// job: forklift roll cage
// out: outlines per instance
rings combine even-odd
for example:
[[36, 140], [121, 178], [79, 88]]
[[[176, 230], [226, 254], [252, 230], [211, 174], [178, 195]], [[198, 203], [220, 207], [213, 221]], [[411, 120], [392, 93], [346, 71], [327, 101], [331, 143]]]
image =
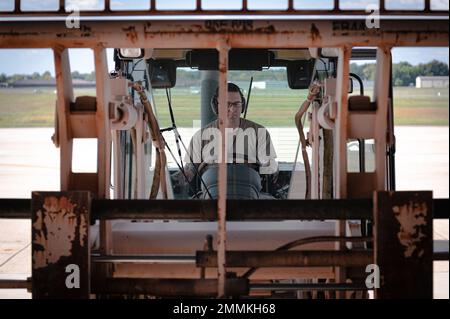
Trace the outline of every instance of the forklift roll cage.
[[[448, 10], [433, 10], [430, 0], [425, 0], [423, 10], [386, 10], [385, 0], [380, 0], [379, 18], [380, 28], [367, 26], [368, 13], [364, 10], [342, 10], [336, 0], [331, 10], [296, 10], [293, 0], [289, 0], [286, 10], [251, 10], [245, 0], [241, 10], [203, 10], [199, 0], [193, 10], [157, 10], [156, 0], [151, 0], [151, 9], [140, 11], [114, 11], [107, 0], [103, 10], [80, 11], [79, 20], [80, 28], [68, 28], [66, 24], [69, 15], [62, 0], [54, 11], [26, 11], [21, 9], [21, 0], [15, 0], [15, 7], [8, 12], [0, 12], [0, 49], [52, 48], [54, 56], [57, 93], [57, 122], [54, 142], [60, 149], [60, 192], [44, 193], [34, 191], [31, 202], [31, 214], [23, 211], [30, 201], [0, 200], [0, 217], [33, 218], [33, 266], [32, 289], [34, 298], [63, 297], [89, 298], [90, 293], [134, 293], [138, 279], [111, 278], [111, 265], [113, 258], [111, 213], [104, 219], [96, 211], [100, 202], [113, 209], [118, 200], [126, 201], [130, 216], [122, 214], [121, 218], [137, 218], [132, 212], [141, 210], [142, 219], [155, 217], [142, 206], [158, 207], [158, 217], [170, 219], [175, 210], [178, 219], [204, 219], [207, 215], [217, 222], [215, 251], [200, 251], [192, 258], [203, 272], [206, 267], [217, 267], [217, 276], [212, 279], [142, 279], [141, 292], [165, 297], [174, 291], [181, 295], [215, 296], [246, 295], [252, 290], [272, 289], [240, 277], [234, 278], [228, 271], [234, 267], [289, 267], [309, 267], [308, 258], [316, 261], [313, 265], [333, 266], [336, 285], [304, 288], [334, 290], [343, 298], [342, 290], [360, 290], [358, 285], [345, 286], [346, 272], [350, 266], [361, 266], [371, 262], [392, 272], [403, 264], [410, 267], [375, 289], [377, 298], [414, 296], [432, 297], [432, 221], [433, 215], [448, 218], [448, 199], [444, 204], [433, 201], [431, 192], [395, 192], [394, 162], [387, 160], [386, 153], [394, 145], [392, 113], [391, 49], [395, 47], [448, 47]], [[227, 99], [226, 89], [231, 49], [307, 50], [311, 57], [319, 57], [321, 48], [335, 48], [337, 62], [334, 103], [329, 109], [333, 113], [333, 200], [325, 201], [317, 194], [309, 201], [234, 202], [227, 199], [227, 173], [225, 160], [219, 164], [219, 195], [217, 201], [186, 203], [187, 208], [201, 212], [199, 217], [182, 211], [174, 200], [136, 201], [145, 197], [149, 187], [145, 180], [144, 163], [138, 164], [136, 175], [141, 177], [138, 195], [133, 200], [116, 197], [110, 200], [111, 163], [113, 138], [111, 105], [117, 92], [127, 92], [128, 88], [118, 88], [108, 74], [106, 48], [145, 48], [149, 55], [159, 50], [216, 49], [219, 90], [219, 128], [224, 137]], [[227, 221], [231, 217], [242, 221], [242, 215], [230, 210], [245, 207], [275, 219], [277, 210], [291, 208], [295, 219], [322, 219], [310, 211], [329, 212], [337, 221], [335, 233], [336, 251], [321, 252], [322, 256], [302, 252], [248, 251], [227, 251]], [[76, 220], [71, 253], [54, 263], [41, 259], [46, 250], [37, 239], [43, 226], [40, 216], [64, 210], [68, 201]], [[93, 49], [96, 79], [95, 109], [73, 112], [70, 106], [75, 102], [68, 53], [69, 48], [88, 48]], [[377, 69], [374, 92], [375, 112], [349, 110], [349, 62], [353, 58], [376, 57]], [[346, 222], [335, 212], [346, 202], [346, 219], [360, 218], [362, 202], [368, 219], [374, 219], [373, 250], [346, 252]], [[407, 207], [414, 214], [422, 214], [425, 225], [420, 230], [424, 239], [417, 243], [423, 253], [406, 257], [397, 237], [401, 207]], [[374, 173], [347, 173], [347, 141], [355, 138], [373, 138], [376, 142], [375, 158], [376, 168]], [[98, 138], [97, 161], [98, 170], [94, 173], [72, 173], [72, 152], [74, 138]], [[78, 263], [86, 273], [82, 275], [83, 289], [76, 291], [67, 289], [56, 282], [64, 272], [63, 264]], [[87, 231], [91, 220], [100, 219], [100, 253], [110, 264], [92, 263]], [[31, 287], [30, 282], [4, 282], [5, 287]], [[138, 161], [145, 161], [143, 148], [137, 156]], [[124, 182], [118, 177], [113, 177], [115, 187]], [[140, 130], [137, 137], [143, 139], [146, 130]], [[142, 256], [148, 260], [159, 259], [154, 256]], [[412, 273], [416, 278], [405, 283]], [[279, 284], [276, 289], [290, 289]], [[313, 176], [313, 187], [319, 180]], [[301, 285], [293, 285], [296, 290], [302, 289]], [[282, 219], [290, 219], [285, 211]], [[440, 256], [448, 259], [448, 251]], [[296, 208], [305, 212], [295, 214]], [[226, 147], [222, 144], [222, 155]]]

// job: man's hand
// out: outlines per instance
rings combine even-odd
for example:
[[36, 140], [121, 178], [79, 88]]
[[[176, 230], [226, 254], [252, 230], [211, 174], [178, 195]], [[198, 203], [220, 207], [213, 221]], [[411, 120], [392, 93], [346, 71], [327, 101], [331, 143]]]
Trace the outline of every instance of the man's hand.
[[192, 181], [196, 173], [196, 171], [194, 166], [195, 165], [191, 163], [187, 163], [184, 167], [184, 172], [188, 180], [188, 183]]
[[184, 166], [184, 172], [180, 170], [172, 174], [172, 178], [174, 179], [174, 183], [177, 185], [181, 186], [189, 184], [193, 179], [195, 175], [195, 167], [190, 163], [189, 163]]

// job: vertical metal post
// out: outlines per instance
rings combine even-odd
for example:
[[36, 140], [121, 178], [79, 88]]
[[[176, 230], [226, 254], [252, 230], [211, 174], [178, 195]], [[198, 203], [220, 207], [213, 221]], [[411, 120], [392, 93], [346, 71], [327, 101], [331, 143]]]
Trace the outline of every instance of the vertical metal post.
[[387, 165], [388, 185], [387, 190], [396, 190], [395, 158], [396, 148], [395, 134], [394, 113], [394, 102], [393, 87], [392, 64], [392, 52], [390, 55], [390, 78], [389, 82], [388, 117], [388, 137], [387, 154], [388, 158], [387, 161]]
[[218, 185], [218, 237], [217, 247], [218, 261], [218, 297], [223, 299], [226, 295], [225, 287], [226, 285], [226, 259], [225, 255], [226, 251], [226, 206], [227, 184], [226, 148], [226, 140], [225, 128], [227, 116], [227, 108], [228, 94], [227, 85], [228, 57], [229, 47], [226, 41], [224, 39], [218, 43], [217, 49], [219, 53], [219, 109], [218, 121], [221, 139], [219, 162]]
[[294, 0], [288, 0], [288, 9], [286, 10], [291, 11], [294, 9]]
[[364, 172], [366, 171], [365, 162], [365, 140], [361, 138], [357, 139], [357, 140], [359, 147], [358, 149], [359, 153], [359, 172]]
[[324, 146], [323, 159], [323, 168], [322, 189], [322, 199], [329, 199], [333, 198], [333, 132], [330, 130], [323, 129], [323, 142]]
[[385, 11], [385, 0], [379, 0], [379, 7], [380, 13], [386, 12]]
[[404, 299], [413, 298], [426, 298], [431, 299], [433, 295], [433, 245], [432, 230], [433, 226], [432, 211], [432, 191], [416, 191], [398, 192], [380, 191], [374, 193], [374, 222], [375, 226], [374, 233], [374, 260], [380, 271], [380, 287], [375, 289], [375, 298], [386, 299], [400, 298]]
[[339, 6], [340, 1], [338, 0], [334, 0], [333, 11], [338, 12], [339, 12], [340, 9]]
[[374, 95], [375, 101], [377, 105], [376, 117], [374, 125], [375, 129], [375, 161], [376, 183], [376, 190], [387, 190], [387, 185], [386, 181], [387, 161], [386, 155], [387, 149], [386, 137], [388, 124], [388, 102], [389, 92], [391, 55], [390, 57], [390, 48], [378, 48], [377, 51], [376, 76], [375, 80]]
[[112, 131], [112, 138], [113, 146], [112, 153], [113, 151], [114, 177], [114, 199], [123, 199], [123, 174], [122, 170], [124, 169], [123, 156], [123, 151], [125, 151], [121, 149], [121, 131]]
[[96, 121], [98, 144], [98, 158], [97, 162], [98, 182], [98, 198], [109, 198], [110, 182], [110, 172], [111, 140], [111, 134], [109, 118], [108, 106], [110, 98], [110, 85], [108, 68], [107, 64], [106, 49], [104, 48], [98, 47], [94, 49], [95, 72], [96, 76], [96, 100], [97, 104], [96, 117]]
[[59, 0], [59, 12], [63, 13], [64, 11], [65, 13], [65, 4], [66, 0]]
[[[111, 144], [111, 134], [109, 118], [109, 110], [108, 105], [110, 97], [110, 82], [108, 76], [106, 49], [101, 47], [96, 47], [94, 50], [94, 59], [96, 78], [96, 100], [97, 104], [96, 117], [96, 121], [98, 145], [97, 162], [98, 186], [98, 190], [97, 194], [98, 198], [110, 198], [110, 170]], [[113, 253], [112, 240], [112, 221], [100, 221], [99, 234], [100, 232], [100, 252], [108, 255]], [[99, 276], [110, 276], [112, 270], [111, 265], [103, 265], [98, 268]]]
[[[348, 110], [348, 94], [349, 64], [352, 48], [350, 47], [343, 47], [339, 49], [336, 92], [337, 110], [335, 125], [334, 144], [333, 142], [334, 152], [333, 156], [334, 162], [333, 176], [334, 186], [334, 198], [339, 199], [347, 197], [347, 132]], [[335, 235], [341, 237], [346, 235], [346, 221], [336, 221]], [[345, 268], [341, 267], [336, 267], [335, 280], [338, 283], [344, 283], [346, 279]], [[340, 250], [345, 249], [345, 243], [337, 243], [335, 249]], [[346, 296], [342, 291], [337, 293], [338, 298], [343, 298]]]
[[334, 179], [335, 183], [334, 192], [334, 198], [338, 199], [347, 197], [347, 137], [348, 115], [348, 95], [349, 63], [352, 47], [344, 47], [339, 49], [336, 96], [337, 108], [335, 123], [334, 158]]
[[310, 136], [312, 136], [312, 162], [311, 193], [311, 199], [319, 199], [320, 197], [320, 136], [320, 129], [317, 117], [317, 114], [319, 107], [316, 102], [313, 102], [312, 109], [312, 117], [310, 131]]
[[138, 120], [136, 128], [134, 129], [135, 133], [135, 143], [136, 147], [135, 151], [136, 165], [136, 189], [137, 199], [146, 199], [148, 195], [145, 188], [145, 180], [146, 176], [145, 167], [145, 155], [144, 151], [145, 143], [143, 142], [145, 133], [145, 122], [141, 121], [144, 117], [143, 112], [143, 107], [138, 110]]
[[[20, 5], [21, 0], [15, 0], [14, 2], [15, 4], [14, 3], [15, 8], [14, 6], [14, 11], [15, 13], [19, 13], [21, 12]], [[64, 0], [59, 0], [62, 1]]]
[[60, 151], [60, 191], [67, 191], [69, 188], [69, 181], [72, 170], [72, 157], [73, 143], [70, 124], [69, 122], [70, 110], [70, 103], [74, 101], [74, 95], [72, 82], [68, 49], [55, 48], [54, 52], [55, 71], [57, 94], [57, 116], [58, 124], [57, 128], [58, 132], [54, 132], [58, 135]]
[[74, 192], [32, 192], [32, 294], [34, 299], [77, 298], [89, 298], [90, 292], [90, 257], [89, 230], [91, 199], [90, 193], [85, 191], [78, 191]]

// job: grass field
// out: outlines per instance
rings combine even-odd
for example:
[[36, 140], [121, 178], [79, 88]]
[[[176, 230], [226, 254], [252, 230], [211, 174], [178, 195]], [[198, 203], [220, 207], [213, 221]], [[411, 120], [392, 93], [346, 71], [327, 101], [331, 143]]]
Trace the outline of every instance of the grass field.
[[[0, 93], [0, 127], [52, 127], [54, 122], [55, 94], [54, 89], [21, 89], [1, 88]], [[449, 89], [421, 89], [402, 87], [395, 87], [394, 92], [395, 125], [449, 125]], [[293, 118], [301, 102], [305, 99], [307, 91], [303, 90], [296, 91], [283, 89], [275, 90], [253, 90], [247, 118], [269, 127], [274, 126], [286, 127], [294, 125]], [[192, 126], [192, 120], [200, 120], [200, 94], [190, 94], [188, 89], [172, 90], [172, 103], [177, 125], [181, 127]], [[157, 110], [162, 127], [169, 126], [170, 120], [165, 92], [159, 89], [155, 95]], [[95, 95], [95, 89], [80, 89], [75, 91], [75, 96], [86, 95]], [[370, 90], [365, 93], [370, 95]]]

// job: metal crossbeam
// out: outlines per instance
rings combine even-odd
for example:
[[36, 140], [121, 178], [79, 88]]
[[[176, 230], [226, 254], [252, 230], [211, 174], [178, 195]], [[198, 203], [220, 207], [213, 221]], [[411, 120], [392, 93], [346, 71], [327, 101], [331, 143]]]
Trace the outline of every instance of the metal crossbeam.
[[[103, 294], [143, 294], [168, 297], [172, 296], [181, 297], [216, 297], [218, 284], [216, 279], [159, 279], [137, 278], [109, 278], [102, 280], [92, 280], [92, 293]], [[226, 291], [228, 296], [233, 296], [248, 295], [249, 289], [248, 280], [239, 278], [229, 278], [226, 284]]]
[[[336, 199], [332, 200], [266, 200], [262, 201], [252, 200], [227, 200], [227, 220], [233, 221], [258, 220], [311, 220], [316, 219], [320, 220], [331, 219], [343, 220], [348, 219], [372, 219], [372, 211], [373, 207], [372, 200], [366, 199]], [[125, 219], [161, 219], [198, 220], [215, 221], [217, 203], [213, 200], [119, 200], [93, 199], [92, 204], [92, 218], [102, 220]], [[31, 199], [0, 199], [0, 218], [23, 219], [31, 219]], [[449, 219], [449, 199], [433, 199], [433, 219]]]
[[64, 19], [58, 22], [41, 22], [30, 19], [20, 22], [0, 23], [0, 47], [5, 48], [95, 48], [101, 46], [107, 48], [130, 48], [134, 47], [145, 48], [150, 45], [155, 49], [215, 48], [220, 41], [226, 41], [230, 48], [268, 48], [275, 47], [288, 49], [308, 48], [306, 47], [377, 46], [387, 47], [396, 46], [448, 46], [448, 17], [443, 20], [436, 19], [423, 21], [418, 19], [382, 21], [382, 28], [366, 28], [365, 17], [357, 18], [321, 20], [317, 17], [311, 17], [307, 20], [297, 21], [281, 21], [268, 18], [261, 20], [235, 21], [228, 20], [214, 21], [188, 21], [184, 20], [174, 21], [82, 21], [79, 28], [67, 28]]
[[[281, 251], [226, 251], [227, 267], [312, 267], [335, 266], [344, 266], [348, 267], [352, 266], [365, 266], [373, 263], [373, 251]], [[197, 267], [215, 267], [217, 264], [217, 252], [211, 252], [197, 251]]]

